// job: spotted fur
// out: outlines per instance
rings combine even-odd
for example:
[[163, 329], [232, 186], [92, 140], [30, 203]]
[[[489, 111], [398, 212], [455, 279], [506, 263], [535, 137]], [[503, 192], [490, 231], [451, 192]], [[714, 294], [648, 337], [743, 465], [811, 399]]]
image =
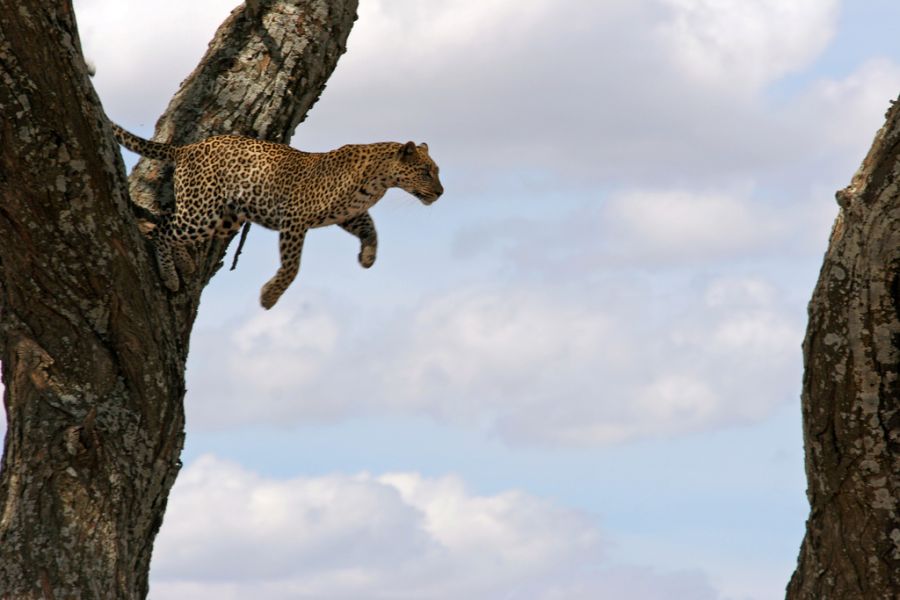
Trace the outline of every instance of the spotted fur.
[[372, 267], [376, 257], [377, 237], [373, 221], [368, 211], [391, 187], [398, 187], [415, 196], [425, 205], [432, 204], [443, 192], [437, 166], [429, 156], [427, 144], [388, 142], [347, 146], [325, 153], [302, 152], [285, 145], [238, 136], [218, 136], [184, 146], [148, 141], [113, 125], [116, 140], [128, 149], [149, 158], [174, 162], [175, 213], [163, 218], [153, 233], [161, 275], [166, 286], [176, 292], [180, 285], [173, 254], [186, 277], [195, 269], [185, 246], [216, 237], [229, 237], [248, 221], [279, 231], [280, 269], [262, 288], [260, 302], [266, 310], [273, 306], [291, 283], [298, 272], [303, 244], [307, 229], [335, 224], [359, 238], [362, 247], [357, 259], [364, 268]]

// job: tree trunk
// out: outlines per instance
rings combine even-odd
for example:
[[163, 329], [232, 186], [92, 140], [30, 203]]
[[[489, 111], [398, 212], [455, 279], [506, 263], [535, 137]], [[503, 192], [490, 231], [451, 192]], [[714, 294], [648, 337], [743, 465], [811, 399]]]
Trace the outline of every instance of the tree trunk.
[[[136, 598], [146, 596], [152, 543], [162, 521], [168, 495], [179, 469], [184, 436], [184, 371], [190, 333], [202, 289], [221, 264], [226, 244], [215, 242], [197, 252], [205, 257], [194, 280], [173, 296], [161, 284], [152, 248], [139, 233], [120, 156], [86, 72], [70, 2], [0, 0], [0, 351], [8, 426], [0, 475], [0, 598]], [[318, 97], [344, 48], [355, 16], [356, 0], [273, 0], [255, 3], [252, 15], [239, 6], [221, 26], [200, 66], [185, 82], [159, 123], [162, 139], [179, 143], [219, 133], [235, 133], [285, 141]], [[170, 174], [147, 161], [131, 175], [135, 201], [148, 206], [171, 206]]]
[[900, 102], [888, 110], [887, 121], [850, 185], [837, 193], [840, 210], [809, 309], [809, 323], [803, 348], [805, 364], [802, 398], [808, 493], [811, 510], [797, 566], [787, 590], [788, 600], [894, 600], [900, 596], [900, 520], [897, 513], [900, 494], [900, 306], [900, 162]]

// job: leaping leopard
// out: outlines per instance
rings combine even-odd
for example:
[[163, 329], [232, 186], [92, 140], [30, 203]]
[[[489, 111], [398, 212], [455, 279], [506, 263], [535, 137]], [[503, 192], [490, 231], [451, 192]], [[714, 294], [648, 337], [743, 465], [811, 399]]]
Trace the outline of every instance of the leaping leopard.
[[174, 162], [175, 209], [173, 214], [163, 217], [152, 234], [162, 279], [168, 289], [178, 291], [180, 284], [173, 256], [174, 251], [186, 278], [194, 271], [194, 264], [184, 246], [217, 236], [223, 238], [233, 234], [248, 220], [279, 232], [280, 269], [261, 289], [260, 302], [267, 310], [275, 304], [296, 276], [307, 229], [335, 224], [359, 238], [362, 246], [357, 260], [365, 268], [372, 267], [376, 257], [377, 237], [373, 221], [368, 211], [390, 188], [399, 187], [428, 205], [437, 200], [444, 191], [438, 176], [439, 169], [429, 155], [427, 144], [386, 142], [345, 146], [325, 153], [305, 153], [286, 145], [233, 135], [217, 136], [184, 146], [148, 141], [112, 124], [114, 134], [119, 143], [134, 152], [148, 158]]

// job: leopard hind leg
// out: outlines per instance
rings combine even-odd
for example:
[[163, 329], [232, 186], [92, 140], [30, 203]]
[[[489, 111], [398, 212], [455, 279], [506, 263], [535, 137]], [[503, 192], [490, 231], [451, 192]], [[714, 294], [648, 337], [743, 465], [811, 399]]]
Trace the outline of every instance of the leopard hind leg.
[[301, 254], [306, 232], [306, 227], [288, 225], [280, 231], [279, 242], [281, 264], [275, 275], [262, 288], [260, 298], [261, 305], [268, 310], [275, 304], [295, 278], [299, 270]]
[[177, 243], [173, 243], [171, 247], [178, 270], [186, 277], [192, 276], [196, 269], [195, 262], [188, 249], [184, 244]]

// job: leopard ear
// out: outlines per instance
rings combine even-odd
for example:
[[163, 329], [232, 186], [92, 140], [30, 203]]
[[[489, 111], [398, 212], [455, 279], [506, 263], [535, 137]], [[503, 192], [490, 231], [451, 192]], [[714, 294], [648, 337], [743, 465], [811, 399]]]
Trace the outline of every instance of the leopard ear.
[[429, 149], [427, 143], [424, 142], [418, 145], [419, 148], [427, 153]]
[[399, 152], [400, 157], [402, 161], [406, 162], [410, 162], [416, 157], [417, 153], [416, 146], [414, 142], [410, 141], [403, 145]]

